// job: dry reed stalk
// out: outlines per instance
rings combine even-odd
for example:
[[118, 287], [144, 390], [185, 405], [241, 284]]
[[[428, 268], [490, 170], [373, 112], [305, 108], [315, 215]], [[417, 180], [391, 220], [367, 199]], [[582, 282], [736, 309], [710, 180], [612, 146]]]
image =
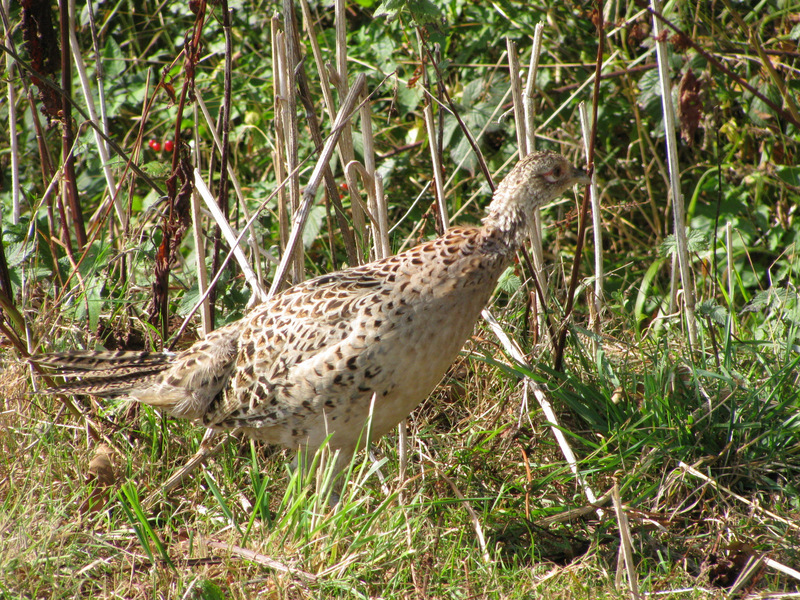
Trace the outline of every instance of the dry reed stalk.
[[[233, 186], [236, 197], [245, 219], [249, 221], [252, 216], [248, 208], [241, 183], [230, 161], [227, 161], [225, 167], [229, 178]], [[223, 142], [220, 138], [202, 95], [198, 92], [195, 97], [196, 101], [196, 107], [199, 108], [206, 122], [214, 145], [220, 153], [223, 146]], [[260, 262], [261, 248], [260, 241], [256, 236], [255, 231], [248, 235], [247, 241], [254, 259], [252, 261], [252, 266], [256, 273], [258, 281], [263, 285], [264, 280]], [[199, 153], [196, 153], [197, 160], [196, 168], [200, 169], [199, 158]], [[195, 144], [196, 148], [201, 144]], [[195, 124], [199, 121], [195, 120]]]
[[[334, 238], [335, 232], [330, 213], [332, 207], [335, 218], [340, 230], [349, 265], [360, 264], [354, 238], [339, 196], [339, 191], [330, 165], [326, 165], [323, 173], [326, 193], [329, 225], [328, 236], [331, 258], [334, 269], [338, 268], [337, 264]], [[324, 142], [319, 120], [309, 84], [304, 60], [297, 70], [299, 96], [304, 108], [308, 130], [315, 145], [319, 149], [323, 148]], [[331, 114], [336, 115], [326, 73], [307, 1], [302, 1], [302, 6], [306, 33], [314, 55], [326, 104], [330, 99]], [[298, 56], [301, 52], [299, 30], [294, 19], [292, 39]]]
[[521, 159], [528, 155], [523, 100], [519, 61], [516, 43], [509, 38], [506, 38], [506, 45], [509, 67], [510, 81], [510, 85], [512, 92], [514, 119], [516, 133], [518, 153], [518, 158]]
[[389, 238], [388, 211], [387, 203], [384, 190], [383, 179], [380, 173], [376, 172], [374, 177], [375, 183], [375, 211], [378, 221], [376, 235], [377, 241], [375, 245], [376, 251], [376, 258], [387, 258], [391, 253], [391, 248]]
[[[13, 58], [6, 53], [7, 103], [8, 111], [9, 135], [12, 183], [11, 181], [12, 203], [12, 224], [18, 224], [21, 216], [20, 200], [21, 192], [19, 174], [19, 153], [17, 129], [17, 115], [15, 82], [17, 71]], [[2, 0], [2, 17], [4, 32], [4, 38], [13, 44], [10, 32], [10, 25], [7, 17], [10, 9], [9, 0]]]
[[286, 127], [284, 120], [283, 98], [287, 92], [284, 79], [286, 58], [284, 53], [283, 34], [279, 29], [279, 20], [277, 16], [271, 19], [271, 31], [272, 55], [274, 79], [273, 90], [274, 96], [273, 100], [275, 132], [275, 149], [273, 153], [273, 162], [276, 176], [278, 217], [279, 225], [279, 241], [281, 253], [285, 253], [289, 235], [290, 226], [289, 222], [291, 211], [286, 187], [288, 183], [287, 174], [287, 167], [283, 151], [286, 145], [285, 136]]
[[[339, 95], [340, 103], [349, 95], [348, 80], [346, 30], [347, 17], [344, 0], [336, 0], [334, 22], [336, 46], [336, 62], [335, 67], [329, 65], [329, 72], [330, 78]], [[359, 260], [366, 254], [363, 244], [367, 238], [365, 216], [359, 202], [352, 202], [351, 206], [353, 227]], [[355, 159], [351, 127], [347, 126], [342, 132], [338, 148], [341, 164], [346, 165]], [[347, 180], [352, 199], [354, 194], [358, 194], [358, 187], [355, 182]], [[331, 119], [333, 120], [335, 113], [331, 113]]]
[[[589, 328], [600, 334], [600, 319], [603, 307], [604, 289], [604, 271], [601, 209], [595, 174], [592, 172], [590, 188], [594, 246], [594, 291], [592, 299], [588, 304], [590, 311], [590, 319]], [[579, 105], [579, 110], [583, 142], [588, 161], [590, 146], [591, 126], [585, 104], [582, 101]], [[592, 339], [595, 354], [597, 350], [597, 340]]]
[[366, 88], [362, 95], [362, 100], [359, 112], [362, 132], [364, 165], [365, 172], [370, 176], [372, 192], [369, 196], [368, 207], [372, 216], [372, 256], [376, 259], [385, 258], [391, 253], [388, 236], [388, 217], [386, 204], [383, 192], [382, 177], [377, 173], [374, 146], [374, 141], [371, 116], [371, 105]]
[[[526, 80], [526, 85], [522, 95], [522, 99], [524, 118], [524, 135], [519, 139], [525, 141], [526, 147], [526, 155], [535, 150], [535, 114], [533, 98], [542, 44], [544, 24], [539, 22], [535, 29], [533, 44], [531, 51], [530, 64]], [[531, 227], [531, 252], [535, 270], [535, 274], [541, 302], [546, 306], [547, 298], [547, 286], [542, 284], [546, 282], [543, 251], [541, 213], [540, 207], [535, 207]], [[543, 313], [539, 317], [540, 328], [544, 327]]]
[[528, 153], [533, 152], [536, 146], [535, 139], [535, 132], [536, 130], [534, 120], [535, 116], [534, 103], [533, 101], [539, 62], [541, 52], [544, 23], [538, 23], [535, 28], [533, 43], [531, 53], [529, 69], [527, 75], [525, 88], [522, 94], [525, 123], [525, 132], [526, 148]]
[[[241, 241], [243, 236], [235, 234], [221, 208], [206, 185], [199, 170], [195, 170], [194, 175], [195, 192], [203, 199], [217, 226], [231, 249], [236, 260], [252, 290], [252, 296], [259, 302], [263, 302], [267, 297], [245, 255]], [[218, 271], [222, 271], [224, 266], [219, 266]]]
[[[660, 20], [654, 16], [653, 21], [656, 49], [665, 131], [671, 196], [673, 205], [674, 231], [677, 249], [677, 259], [680, 277], [684, 289], [683, 302], [686, 313], [686, 322], [689, 341], [693, 349], [697, 347], [697, 331], [695, 314], [696, 294], [689, 258], [684, 199], [680, 187], [680, 174], [677, 151], [676, 126], [669, 74], [669, 54], [664, 27]], [[673, 290], [670, 313], [672, 313], [678, 300], [674, 285], [676, 272], [673, 265]], [[653, 11], [660, 14], [662, 9], [660, 0], [650, 0]]]
[[[506, 42], [515, 122], [519, 157], [523, 158], [533, 151], [535, 134], [533, 106], [533, 82], [535, 78], [535, 71], [538, 67], [538, 57], [541, 50], [541, 31], [543, 27], [540, 23], [537, 27], [538, 39], [538, 47], [535, 39], [531, 57], [531, 68], [527, 76], [526, 86], [523, 92], [521, 83], [522, 81], [516, 43], [507, 38]], [[548, 304], [548, 289], [546, 285], [547, 278], [543, 250], [541, 214], [540, 207], [535, 207], [529, 229], [533, 265], [532, 274], [542, 308]], [[544, 330], [548, 327], [546, 313], [542, 310], [535, 310], [539, 330]], [[550, 337], [551, 344], [556, 340]]]
[[198, 287], [198, 291], [203, 300], [200, 305], [201, 317], [201, 327], [204, 335], [208, 335], [213, 329], [213, 325], [211, 317], [210, 304], [207, 297], [208, 283], [208, 275], [206, 267], [205, 237], [202, 226], [201, 212], [197, 189], [192, 194], [191, 202], [192, 220], [192, 233], [195, 246], [195, 270], [197, 275]]
[[[366, 83], [366, 77], [360, 73], [341, 106], [332, 127], [331, 131], [314, 169], [303, 192], [302, 203], [295, 214], [291, 231], [284, 255], [276, 271], [269, 294], [271, 297], [276, 291], [287, 270], [289, 259], [295, 252], [301, 238], [302, 231], [311, 208], [316, 192], [321, 181], [324, 168], [330, 159], [343, 131], [347, 130], [349, 121], [358, 101], [359, 96], [364, 90]], [[296, 173], [289, 175], [296, 177]]]
[[621, 542], [619, 552], [618, 565], [615, 582], [618, 589], [621, 583], [622, 573], [621, 563], [623, 563], [628, 577], [628, 587], [632, 600], [640, 600], [638, 580], [635, 563], [634, 563], [630, 528], [628, 522], [627, 515], [622, 505], [618, 483], [616, 481], [613, 486], [612, 495], [613, 505], [616, 513]]
[[[286, 164], [290, 179], [288, 187], [289, 202], [294, 220], [301, 203], [301, 194], [298, 168], [299, 160], [299, 138], [300, 134], [298, 124], [296, 91], [297, 87], [296, 70], [302, 59], [297, 53], [295, 46], [291, 40], [294, 8], [292, 0], [283, 0], [283, 33], [279, 38], [279, 48], [284, 57], [282, 79], [282, 102]], [[292, 284], [300, 282], [305, 278], [304, 266], [304, 254], [302, 245], [291, 247], [287, 241], [287, 250], [291, 253], [292, 259], [291, 280]]]

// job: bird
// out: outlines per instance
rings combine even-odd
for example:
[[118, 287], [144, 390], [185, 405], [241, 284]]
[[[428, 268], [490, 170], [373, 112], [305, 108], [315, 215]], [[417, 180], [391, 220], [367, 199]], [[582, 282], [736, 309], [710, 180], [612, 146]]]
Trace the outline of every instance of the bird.
[[471, 334], [500, 277], [524, 240], [535, 209], [552, 201], [574, 185], [588, 183], [587, 173], [554, 151], [538, 151], [520, 160], [499, 184], [480, 226], [451, 227], [444, 235], [387, 258], [325, 274], [294, 285], [251, 309], [243, 318], [215, 330], [181, 352], [114, 351], [79, 351], [34, 355], [31, 361], [64, 377], [55, 392], [131, 399], [215, 430], [241, 430], [247, 437], [310, 453], [325, 445], [338, 453], [333, 469], [336, 474], [348, 465], [354, 453], [370, 441], [378, 440], [410, 414], [435, 388]]

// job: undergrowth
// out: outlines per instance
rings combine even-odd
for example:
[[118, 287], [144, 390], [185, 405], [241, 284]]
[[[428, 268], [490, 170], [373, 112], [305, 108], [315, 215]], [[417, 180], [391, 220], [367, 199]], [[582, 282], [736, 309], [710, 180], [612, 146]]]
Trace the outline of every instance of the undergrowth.
[[[797, 245], [800, 4], [787, 0], [757, 3], [676, 2], [666, 7], [673, 99], [679, 107], [679, 156], [693, 286], [697, 289], [696, 336], [690, 334], [684, 300], [689, 291], [679, 278], [652, 19], [644, 4], [616, 2], [604, 6], [604, 49], [593, 161], [602, 208], [603, 246], [596, 249], [590, 225], [585, 252], [576, 260], [580, 199], [560, 202], [542, 212], [546, 275], [538, 295], [525, 256], [503, 278], [489, 307], [525, 356], [520, 362], [484, 322], [432, 396], [410, 416], [407, 471], [401, 480], [397, 433], [355, 457], [334, 506], [325, 454], [318, 469], [291, 469], [287, 452], [230, 434], [187, 479], [168, 491], [164, 485], [201, 446], [201, 428], [168, 419], [147, 407], [46, 395], [23, 359], [31, 353], [77, 349], [183, 348], [202, 335], [204, 323], [193, 311], [203, 288], [199, 271], [217, 274], [230, 247], [204, 209], [192, 214], [180, 185], [192, 187], [195, 164], [237, 233], [258, 212], [246, 240], [249, 262], [267, 288], [282, 255], [294, 206], [274, 194], [285, 153], [279, 124], [282, 100], [273, 101], [278, 74], [270, 32], [286, 28], [277, 3], [238, 5], [219, 3], [104, 5], [75, 7], [75, 33], [95, 104], [105, 99], [105, 135], [117, 143], [104, 170], [85, 95], [74, 80], [70, 89], [71, 163], [64, 158], [63, 97], [41, 92], [64, 87], [57, 53], [68, 46], [39, 14], [39, 46], [22, 36], [33, 27], [18, 5], [3, 8], [6, 94], [0, 116], [16, 128], [0, 129], [2, 361], [0, 419], [0, 598], [623, 598], [635, 593], [621, 558], [621, 532], [629, 531], [639, 590], [685, 598], [766, 597], [799, 593], [800, 547], [800, 316]], [[598, 42], [598, 12], [586, 3], [383, 2], [360, 0], [344, 7], [349, 83], [366, 74], [377, 169], [386, 190], [392, 252], [442, 232], [428, 141], [437, 138], [445, 179], [442, 202], [455, 223], [478, 223], [490, 189], [461, 122], [472, 136], [496, 182], [517, 156], [505, 37], [517, 42], [522, 67], [528, 66], [536, 23], [547, 23], [533, 98], [537, 148], [559, 149], [581, 163], [577, 101], [589, 103]], [[373, 258], [377, 229], [353, 213], [365, 186], [343, 183], [344, 150], [331, 161], [334, 186], [313, 205], [302, 237], [300, 265], [309, 277]], [[255, 292], [232, 260], [212, 292], [210, 324], [220, 326], [243, 315]], [[296, 5], [311, 104], [326, 135], [331, 131], [306, 21]], [[324, 61], [336, 65], [335, 9], [315, 2], [308, 7]], [[297, 91], [299, 182], [305, 185], [316, 159], [309, 112]], [[369, 162], [363, 117], [351, 124], [352, 159]], [[605, 273], [601, 313], [594, 313], [594, 253], [601, 253]], [[577, 456], [580, 483], [553, 437], [555, 426]], [[569, 327], [562, 369], [555, 368], [554, 330]], [[565, 309], [573, 260], [581, 272], [571, 315]], [[555, 406], [556, 426], [539, 406], [537, 389]], [[610, 501], [616, 486], [627, 528]], [[436, 130], [429, 131], [423, 113], [430, 102]], [[223, 153], [214, 147], [212, 130], [227, 140]], [[242, 186], [239, 198], [221, 160]]]

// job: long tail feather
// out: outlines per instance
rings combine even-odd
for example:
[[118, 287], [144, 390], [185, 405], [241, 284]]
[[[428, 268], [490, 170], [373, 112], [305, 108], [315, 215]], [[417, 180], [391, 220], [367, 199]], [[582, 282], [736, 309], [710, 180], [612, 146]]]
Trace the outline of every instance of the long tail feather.
[[42, 367], [53, 370], [53, 374], [63, 376], [67, 381], [47, 391], [54, 392], [81, 393], [109, 397], [122, 395], [154, 378], [169, 367], [173, 354], [169, 353], [142, 352], [132, 351], [104, 352], [77, 351], [73, 352], [36, 355], [31, 357], [30, 361]]

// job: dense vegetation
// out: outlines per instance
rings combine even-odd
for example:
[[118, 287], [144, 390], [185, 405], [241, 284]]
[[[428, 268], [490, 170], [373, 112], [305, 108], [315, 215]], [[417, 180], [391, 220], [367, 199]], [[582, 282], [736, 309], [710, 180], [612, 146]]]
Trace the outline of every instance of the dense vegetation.
[[[120, 597], [125, 598], [602, 598], [663, 591], [683, 598], [762, 597], [800, 589], [800, 304], [797, 291], [800, 187], [800, 3], [792, 0], [675, 2], [657, 10], [658, 35], [650, 5], [636, 1], [607, 3], [441, 0], [360, 0], [339, 6], [344, 36], [337, 42], [335, 9], [324, 3], [287, 2], [89, 3], [72, 7], [66, 1], [3, 4], [4, 99], [0, 104], [0, 147], [2, 392], [0, 403], [0, 598]], [[585, 164], [578, 104], [584, 102], [595, 133], [591, 157], [601, 207], [596, 228], [579, 195], [543, 210], [544, 275], [537, 290], [527, 255], [503, 276], [491, 306], [508, 340], [483, 323], [442, 384], [409, 420], [408, 467], [401, 477], [397, 436], [388, 436], [356, 461], [336, 509], [315, 493], [316, 482], [288, 469], [288, 453], [231, 437], [216, 446], [210, 458], [175, 486], [165, 484], [201, 445], [202, 428], [166, 419], [146, 407], [46, 395], [23, 358], [32, 353], [76, 349], [184, 348], [206, 329], [240, 317], [256, 293], [217, 221], [192, 192], [196, 167], [236, 235], [253, 221], [243, 240], [254, 276], [268, 290], [285, 247], [297, 205], [348, 89], [363, 74], [370, 103], [353, 116], [310, 213], [285, 282], [373, 259], [384, 236], [392, 253], [438, 234], [444, 222], [478, 222], [495, 183], [519, 156], [508, 50], [518, 57], [524, 88], [539, 22], [543, 40], [532, 92], [529, 147], [556, 149]], [[378, 175], [383, 179], [389, 230], [364, 217], [360, 203], [379, 214], [363, 188]], [[679, 124], [666, 129], [655, 45], [660, 42]], [[537, 399], [551, 402], [582, 477], [575, 478]], [[686, 224], [688, 280], [680, 275], [676, 216]], [[362, 162], [370, 177], [345, 179], [343, 163]], [[672, 172], [664, 141], [675, 132], [678, 172]], [[596, 296], [597, 256], [603, 271], [602, 295]], [[443, 178], [437, 191], [430, 140]], [[200, 312], [201, 291], [219, 274]], [[297, 19], [296, 49], [287, 13]], [[603, 75], [595, 86], [599, 47]]]

